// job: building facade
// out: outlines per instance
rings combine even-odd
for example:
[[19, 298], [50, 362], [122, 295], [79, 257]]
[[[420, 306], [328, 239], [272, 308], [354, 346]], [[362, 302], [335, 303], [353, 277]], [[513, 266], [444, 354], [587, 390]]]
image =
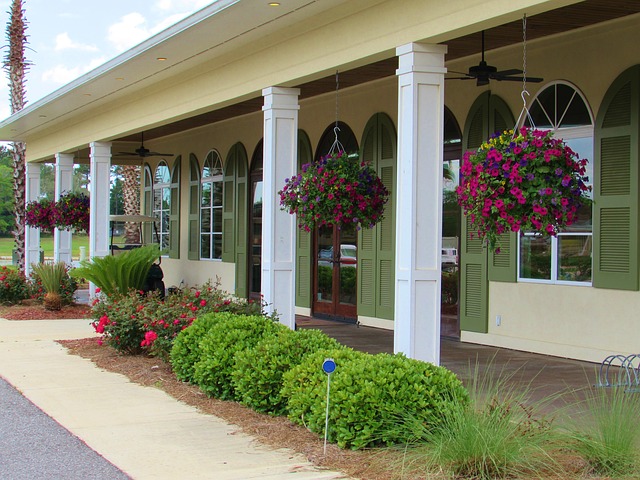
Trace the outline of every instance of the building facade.
[[[91, 163], [91, 257], [109, 254], [109, 167], [117, 163], [141, 164], [143, 214], [156, 216], [160, 242], [166, 252], [162, 265], [167, 285], [193, 285], [217, 278], [224, 289], [248, 298], [262, 298], [293, 329], [296, 314], [325, 316], [395, 330], [395, 350], [437, 364], [443, 315], [447, 310], [462, 341], [597, 361], [612, 353], [629, 354], [638, 351], [634, 334], [640, 307], [638, 251], [638, 151], [640, 144], [640, 51], [636, 41], [640, 4], [619, 0], [428, 1], [424, 0], [285, 0], [275, 7], [265, 2], [220, 0], [157, 36], [0, 123], [1, 138], [27, 142], [29, 197], [38, 198], [38, 162], [57, 163], [57, 183], [62, 190], [74, 161]], [[502, 254], [492, 255], [473, 236], [451, 201], [462, 152], [476, 147], [492, 133], [524, 124], [553, 130], [589, 162], [594, 204], [575, 227], [550, 240], [528, 234], [504, 236]], [[337, 138], [348, 153], [371, 163], [391, 193], [384, 220], [370, 231], [334, 231], [325, 227], [309, 234], [296, 228], [295, 219], [279, 208], [277, 191], [305, 164], [327, 154]], [[523, 86], [520, 72], [501, 80], [468, 78], [467, 71], [482, 60], [503, 70], [524, 70], [532, 80]], [[171, 154], [141, 157], [117, 155], [138, 147], [142, 131], [149, 150]], [[56, 238], [56, 257], [69, 261], [71, 240], [61, 231]], [[29, 257], [37, 259], [38, 231], [28, 229]], [[441, 304], [445, 283], [455, 290], [446, 310]], [[442, 246], [446, 246], [447, 268], [443, 268]]]

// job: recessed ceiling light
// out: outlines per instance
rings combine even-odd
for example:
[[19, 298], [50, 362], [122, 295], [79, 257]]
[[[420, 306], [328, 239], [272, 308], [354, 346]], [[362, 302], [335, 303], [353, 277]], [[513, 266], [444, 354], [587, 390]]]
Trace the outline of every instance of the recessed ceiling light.
[[39, 118], [47, 118], [47, 116], [43, 114], [41, 114], [40, 113]]
[[273, 7], [280, 6], [280, 3], [278, 2], [269, 2], [269, 4], [268, 5]]
[[165, 61], [168, 59], [165, 57], [157, 57], [157, 60], [160, 61]]
[[91, 97], [93, 95], [89, 93], [84, 93], [83, 95], [87, 97]]
[[119, 81], [123, 81], [124, 79], [124, 77], [116, 77], [115, 80]]

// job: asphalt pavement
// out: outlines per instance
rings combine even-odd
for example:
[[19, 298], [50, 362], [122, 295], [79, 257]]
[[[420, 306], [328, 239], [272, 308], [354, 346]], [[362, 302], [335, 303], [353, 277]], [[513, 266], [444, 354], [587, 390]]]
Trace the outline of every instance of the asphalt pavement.
[[43, 412], [0, 377], [0, 478], [18, 480], [126, 480], [130, 478]]

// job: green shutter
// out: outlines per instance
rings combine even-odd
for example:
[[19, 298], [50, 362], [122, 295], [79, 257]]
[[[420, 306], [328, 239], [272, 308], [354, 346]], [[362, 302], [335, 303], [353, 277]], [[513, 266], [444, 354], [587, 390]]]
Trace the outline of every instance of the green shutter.
[[364, 131], [361, 152], [362, 161], [370, 162], [391, 194], [385, 208], [384, 219], [372, 229], [363, 228], [359, 233], [358, 242], [358, 314], [379, 318], [394, 319], [395, 285], [395, 200], [397, 142], [395, 128], [392, 121], [387, 115], [379, 113], [370, 118]]
[[230, 263], [235, 262], [235, 218], [234, 213], [236, 209], [235, 202], [236, 162], [235, 157], [230, 152], [225, 162], [223, 184], [223, 231], [222, 254], [222, 261]]
[[376, 288], [377, 299], [376, 306], [376, 318], [394, 320], [395, 281], [395, 240], [396, 166], [397, 144], [395, 128], [391, 120], [385, 114], [377, 114], [378, 148], [376, 169], [383, 183], [390, 193], [388, 202], [385, 207], [384, 218], [375, 228], [377, 235], [377, 266], [376, 277], [377, 281]]
[[[302, 307], [311, 308], [312, 268], [312, 258], [311, 233], [297, 228], [296, 237], [296, 281], [295, 302], [296, 306]], [[312, 161], [313, 157], [310, 141], [307, 135], [304, 131], [298, 130], [298, 169], [300, 172], [302, 165]]]
[[197, 158], [194, 154], [190, 154], [190, 170], [189, 215], [188, 219], [189, 223], [188, 260], [199, 260], [200, 256], [200, 170], [199, 164]]
[[[512, 282], [516, 280], [516, 251], [517, 239], [516, 234], [506, 233], [501, 236], [501, 253], [489, 255], [483, 243], [472, 230], [469, 219], [463, 216], [461, 224], [460, 287], [460, 326], [462, 330], [484, 333], [488, 332], [488, 280]], [[475, 150], [495, 132], [513, 128], [515, 122], [513, 116], [505, 102], [485, 91], [476, 100], [470, 110], [466, 120], [463, 138], [463, 151]]]
[[[358, 264], [357, 273], [357, 309], [358, 315], [376, 317], [376, 262], [377, 240], [375, 229], [365, 229], [360, 230], [358, 237], [358, 243], [357, 260]], [[375, 165], [375, 161], [377, 137], [377, 122], [372, 118], [365, 129], [362, 142], [360, 155], [362, 160]]]
[[[143, 209], [143, 213], [148, 216], [152, 216], [153, 212], [153, 187], [151, 169], [149, 165], [145, 163], [143, 167], [143, 176], [144, 180], [143, 187], [144, 196]], [[148, 244], [155, 242], [155, 238], [153, 238], [153, 225], [149, 222], [144, 222], [142, 227], [143, 229], [143, 241]]]
[[235, 271], [236, 275], [235, 290], [235, 295], [239, 297], [248, 297], [248, 258], [247, 254], [248, 242], [248, 208], [247, 204], [248, 200], [248, 166], [246, 150], [241, 143], [237, 143], [232, 148], [229, 154], [228, 161], [235, 162], [235, 194], [234, 201], [235, 205], [234, 216], [234, 227]]
[[640, 65], [636, 65], [621, 74], [611, 85], [604, 98], [596, 120], [594, 158], [593, 285], [599, 288], [607, 288], [636, 291], [639, 287], [639, 279], [638, 244], [639, 228], [638, 188], [640, 177], [638, 165], [640, 130]]
[[171, 175], [170, 198], [169, 233], [169, 258], [179, 259], [180, 255], [180, 183], [181, 157], [178, 155], [174, 163]]
[[[517, 275], [517, 234], [513, 232], [507, 232], [499, 236], [499, 243], [500, 253], [490, 252], [488, 262], [488, 277], [490, 281], [515, 282]], [[496, 96], [489, 96], [489, 134], [502, 131], [513, 129], [515, 124], [515, 120], [510, 109], [500, 97]]]

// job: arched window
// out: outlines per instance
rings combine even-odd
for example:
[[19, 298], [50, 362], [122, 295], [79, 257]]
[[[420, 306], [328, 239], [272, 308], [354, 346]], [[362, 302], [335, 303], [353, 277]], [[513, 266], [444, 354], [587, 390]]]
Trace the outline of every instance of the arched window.
[[[520, 237], [519, 245], [518, 274], [519, 281], [531, 281], [549, 283], [564, 283], [586, 285], [591, 285], [592, 259], [592, 204], [590, 200], [587, 207], [578, 212], [578, 221], [554, 237], [548, 238], [525, 232]], [[583, 159], [588, 159], [587, 174], [591, 183], [593, 175], [594, 131], [592, 115], [585, 99], [575, 87], [566, 82], [556, 82], [542, 89], [534, 99], [529, 109], [531, 119], [525, 119], [526, 126], [547, 130], [553, 130], [556, 138], [560, 138]]]
[[222, 229], [223, 207], [223, 183], [224, 179], [222, 167], [222, 161], [217, 151], [210, 151], [204, 162], [201, 178], [200, 225], [200, 259], [221, 259], [222, 255]]
[[161, 161], [155, 170], [153, 188], [153, 214], [157, 219], [159, 243], [161, 250], [169, 250], [169, 239], [171, 204], [171, 181], [170, 170], [165, 162]]

